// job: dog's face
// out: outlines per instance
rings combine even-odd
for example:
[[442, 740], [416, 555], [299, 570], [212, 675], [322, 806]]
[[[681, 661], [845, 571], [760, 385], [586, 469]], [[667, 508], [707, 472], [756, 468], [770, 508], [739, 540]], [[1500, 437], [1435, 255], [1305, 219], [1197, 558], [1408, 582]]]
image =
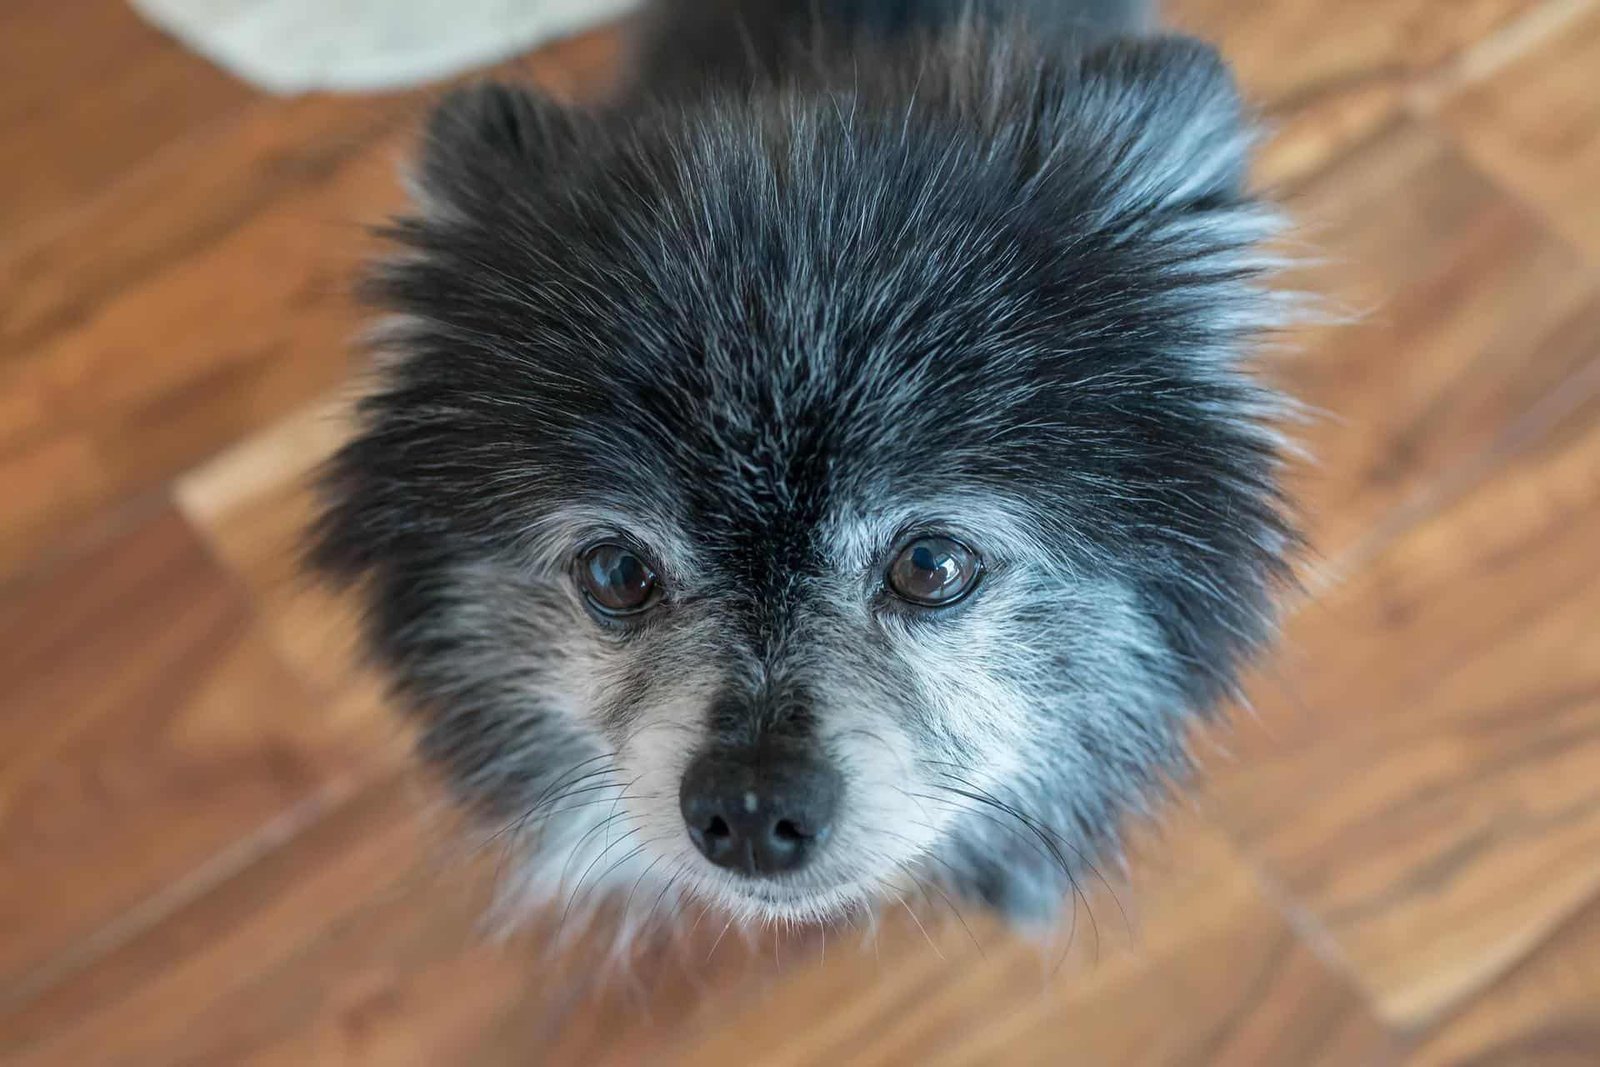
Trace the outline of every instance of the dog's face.
[[528, 855], [519, 886], [537, 897], [630, 887], [652, 908], [683, 892], [748, 916], [821, 919], [920, 879], [1027, 916], [1051, 913], [1076, 869], [1182, 760], [1185, 721], [1215, 704], [1268, 627], [1267, 598], [1290, 542], [1275, 495], [1276, 443], [1263, 422], [1272, 401], [1236, 365], [1243, 338], [1263, 322], [1250, 251], [1265, 217], [1240, 191], [1243, 141], [1230, 88], [1209, 54], [1185, 44], [1112, 48], [1064, 72], [1028, 72], [990, 114], [967, 105], [960, 77], [912, 110], [741, 101], [607, 119], [573, 116], [516, 89], [482, 88], [451, 98], [436, 117], [419, 177], [424, 213], [396, 231], [409, 250], [377, 282], [391, 322], [382, 385], [365, 403], [365, 428], [333, 464], [318, 561], [367, 582], [374, 640], [424, 724], [424, 751], [494, 827], [510, 827]]

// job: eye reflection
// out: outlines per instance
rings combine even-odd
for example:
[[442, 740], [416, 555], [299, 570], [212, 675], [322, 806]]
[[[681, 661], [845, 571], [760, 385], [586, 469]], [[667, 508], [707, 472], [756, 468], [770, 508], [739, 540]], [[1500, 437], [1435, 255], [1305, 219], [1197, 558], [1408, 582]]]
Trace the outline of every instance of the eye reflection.
[[892, 593], [908, 602], [927, 607], [945, 607], [960, 601], [974, 589], [982, 571], [982, 560], [977, 552], [954, 538], [936, 535], [920, 537], [903, 546], [889, 565], [885, 583]]
[[653, 569], [635, 552], [619, 544], [603, 543], [586, 549], [577, 560], [577, 577], [584, 594], [595, 608], [604, 614], [618, 616], [637, 614], [652, 606], [659, 597], [659, 578]]

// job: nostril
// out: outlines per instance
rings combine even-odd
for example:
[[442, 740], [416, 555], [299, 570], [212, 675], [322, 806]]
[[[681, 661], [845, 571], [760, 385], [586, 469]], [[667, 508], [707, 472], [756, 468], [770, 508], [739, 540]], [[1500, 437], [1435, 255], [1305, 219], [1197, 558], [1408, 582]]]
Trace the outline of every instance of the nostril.
[[696, 848], [715, 865], [750, 876], [770, 876], [793, 871], [809, 862], [827, 837], [839, 791], [839, 776], [825, 763], [806, 754], [774, 750], [704, 753], [687, 767], [680, 789], [680, 804], [688, 836]]
[[791, 844], [799, 844], [813, 836], [806, 833], [790, 819], [780, 819], [773, 828], [773, 836], [779, 841]]

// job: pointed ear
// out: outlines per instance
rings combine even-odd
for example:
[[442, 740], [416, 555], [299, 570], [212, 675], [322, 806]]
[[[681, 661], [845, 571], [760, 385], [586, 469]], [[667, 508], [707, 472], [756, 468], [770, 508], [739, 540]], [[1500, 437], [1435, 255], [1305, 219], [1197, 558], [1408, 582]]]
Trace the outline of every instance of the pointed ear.
[[435, 108], [428, 122], [414, 180], [419, 198], [426, 209], [466, 209], [499, 199], [538, 178], [574, 144], [576, 127], [571, 111], [530, 88], [487, 82], [453, 90]]
[[1190, 37], [1166, 36], [1118, 39], [1095, 49], [1081, 59], [1074, 88], [1063, 95], [1058, 134], [1065, 136], [1060, 151], [1090, 151], [1100, 162], [1088, 165], [1114, 214], [1184, 211], [1235, 203], [1246, 195], [1250, 152], [1257, 139], [1228, 68], [1214, 48]]

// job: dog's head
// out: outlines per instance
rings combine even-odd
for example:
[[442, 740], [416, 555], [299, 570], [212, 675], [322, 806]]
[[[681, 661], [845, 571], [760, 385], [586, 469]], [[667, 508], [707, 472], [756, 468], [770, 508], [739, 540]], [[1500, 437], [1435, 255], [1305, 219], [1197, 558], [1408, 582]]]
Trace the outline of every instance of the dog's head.
[[1182, 758], [1185, 721], [1215, 704], [1269, 626], [1268, 599], [1292, 539], [1279, 510], [1272, 397], [1240, 369], [1244, 340], [1271, 318], [1253, 251], [1271, 217], [1243, 193], [1246, 138], [1228, 77], [1208, 50], [1186, 42], [1113, 46], [1059, 67], [1025, 63], [900, 72], [851, 91], [579, 115], [516, 88], [485, 86], [452, 95], [435, 116], [417, 177], [422, 212], [394, 229], [406, 252], [378, 275], [376, 293], [392, 312], [379, 387], [365, 400], [363, 429], [332, 464], [317, 561], [366, 584], [374, 643], [424, 724], [424, 749], [472, 805], [525, 836], [527, 886], [635, 885], [649, 878], [752, 916], [822, 918], [915, 877], [933, 880], [1016, 913], [1049, 913], [1073, 870]]

